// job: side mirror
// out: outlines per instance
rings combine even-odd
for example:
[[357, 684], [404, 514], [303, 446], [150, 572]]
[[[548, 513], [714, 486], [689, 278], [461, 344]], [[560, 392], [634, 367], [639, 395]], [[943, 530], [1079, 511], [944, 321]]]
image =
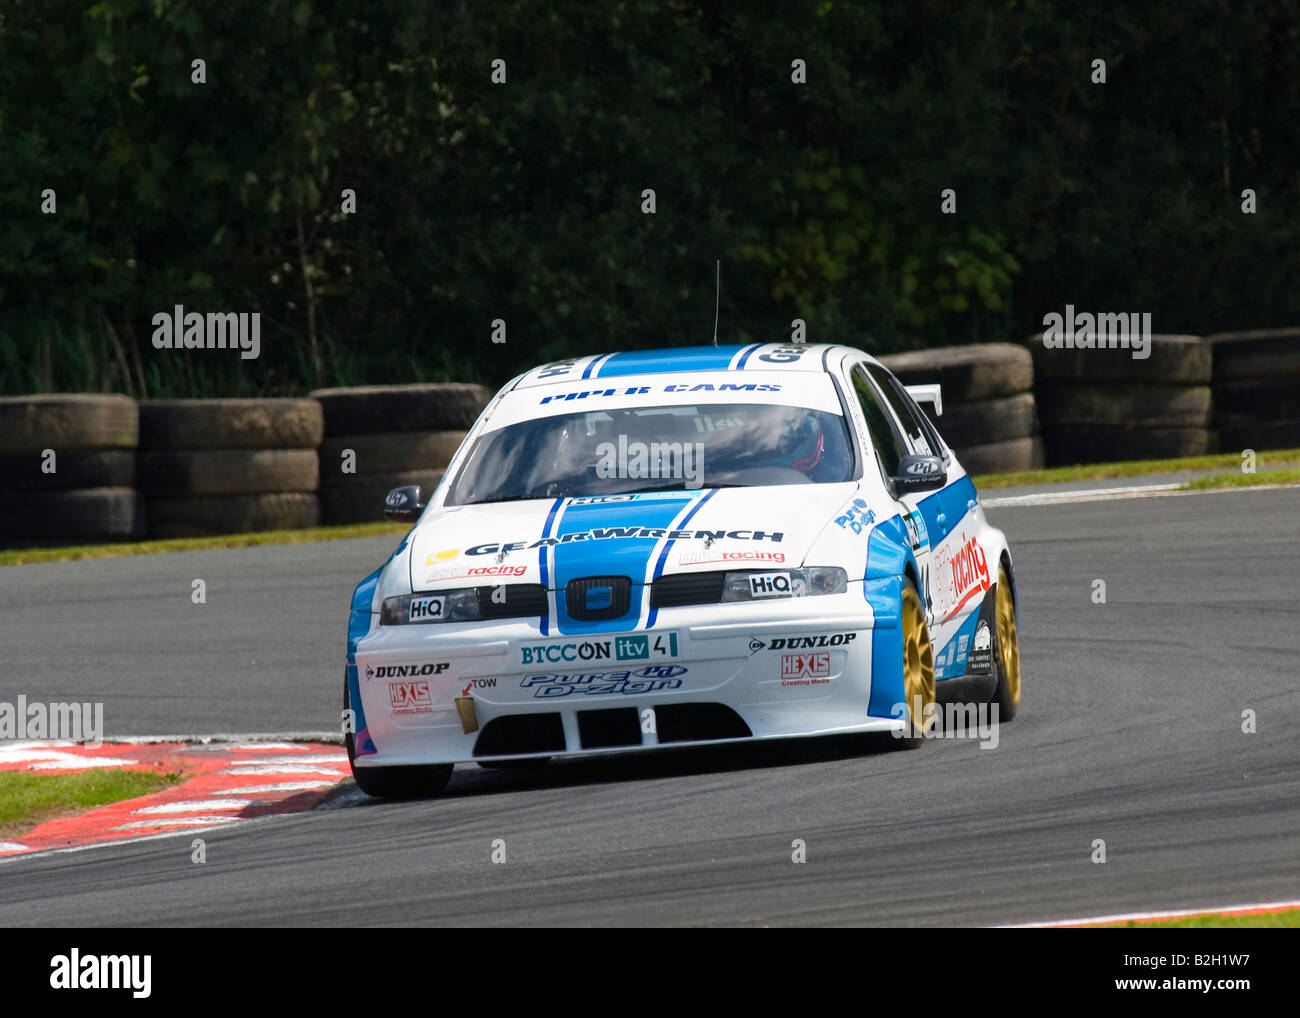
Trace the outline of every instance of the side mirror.
[[899, 462], [896, 476], [890, 478], [898, 495], [938, 490], [946, 486], [946, 469], [941, 457], [926, 455], [904, 455]]
[[384, 510], [385, 518], [395, 522], [415, 522], [425, 507], [422, 497], [422, 491], [420, 485], [409, 485], [393, 489], [386, 495]]

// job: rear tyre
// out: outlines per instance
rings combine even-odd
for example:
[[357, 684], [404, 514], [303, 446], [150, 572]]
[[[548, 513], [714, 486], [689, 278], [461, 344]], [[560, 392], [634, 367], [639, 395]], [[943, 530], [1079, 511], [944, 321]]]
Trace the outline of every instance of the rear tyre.
[[[368, 796], [380, 798], [406, 799], [435, 797], [446, 788], [454, 768], [453, 764], [359, 768], [356, 764], [355, 736], [350, 730], [345, 735], [345, 744], [352, 774], [359, 788]], [[344, 709], [350, 711], [350, 691], [345, 678]]]
[[997, 684], [991, 701], [999, 705], [999, 721], [1010, 721], [1017, 712], [1021, 696], [1021, 676], [1015, 601], [1009, 574], [1005, 564], [1001, 564], [999, 568], [996, 601], [995, 664], [997, 671]]
[[909, 576], [905, 581], [902, 597], [903, 663], [904, 688], [906, 704], [906, 731], [901, 741], [905, 748], [916, 748], [934, 727], [936, 694], [933, 649], [924, 610], [915, 582]]

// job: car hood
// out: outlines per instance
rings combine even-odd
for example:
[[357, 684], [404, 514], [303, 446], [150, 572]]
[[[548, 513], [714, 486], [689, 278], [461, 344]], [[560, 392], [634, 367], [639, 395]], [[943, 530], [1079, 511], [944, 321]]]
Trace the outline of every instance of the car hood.
[[640, 584], [662, 573], [772, 567], [792, 568], [802, 565], [822, 532], [858, 488], [853, 482], [834, 484], [790, 485], [530, 501], [443, 508], [427, 512], [412, 535], [409, 556], [411, 589], [417, 591], [510, 582], [540, 583], [551, 589], [563, 589], [572, 578], [623, 574]]

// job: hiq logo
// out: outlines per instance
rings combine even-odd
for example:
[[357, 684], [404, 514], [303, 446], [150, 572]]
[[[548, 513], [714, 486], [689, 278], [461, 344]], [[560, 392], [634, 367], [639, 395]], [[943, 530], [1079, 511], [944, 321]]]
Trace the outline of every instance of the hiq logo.
[[412, 621], [437, 619], [443, 616], [443, 600], [439, 598], [425, 598], [427, 599], [411, 600], [409, 610], [409, 616]]
[[756, 598], [779, 596], [788, 596], [792, 590], [788, 573], [754, 575], [749, 578], [751, 597]]

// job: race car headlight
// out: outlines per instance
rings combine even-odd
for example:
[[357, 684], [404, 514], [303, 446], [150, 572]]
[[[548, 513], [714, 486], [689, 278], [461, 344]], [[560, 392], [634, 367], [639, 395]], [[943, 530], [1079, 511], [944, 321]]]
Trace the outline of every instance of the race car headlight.
[[380, 625], [392, 625], [474, 621], [480, 619], [479, 602], [476, 588], [464, 588], [430, 594], [414, 594], [389, 597], [382, 602]]
[[775, 571], [741, 571], [729, 572], [725, 575], [721, 600], [725, 602], [732, 601], [761, 600], [770, 598], [797, 597], [844, 593], [847, 589], [847, 575], [844, 569], [837, 567], [813, 567], [809, 568]]

